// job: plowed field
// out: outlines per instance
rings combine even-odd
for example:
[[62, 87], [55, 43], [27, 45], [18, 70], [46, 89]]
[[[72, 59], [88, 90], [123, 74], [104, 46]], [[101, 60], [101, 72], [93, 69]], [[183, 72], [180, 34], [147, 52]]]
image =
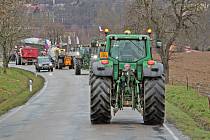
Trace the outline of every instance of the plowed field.
[[186, 78], [188, 74], [189, 83], [191, 84], [200, 83], [210, 86], [210, 52], [191, 52], [189, 53], [175, 53], [171, 60], [170, 61], [170, 78], [172, 82], [172, 79], [175, 83], [177, 81], [186, 82]]

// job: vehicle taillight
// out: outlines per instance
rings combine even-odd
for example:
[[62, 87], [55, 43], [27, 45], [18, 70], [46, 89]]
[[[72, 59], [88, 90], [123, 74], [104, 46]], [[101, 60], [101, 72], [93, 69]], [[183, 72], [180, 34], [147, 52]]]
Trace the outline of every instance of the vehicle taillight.
[[101, 60], [101, 64], [105, 65], [110, 63], [109, 62], [108, 60], [107, 60]]
[[150, 60], [146, 63], [149, 65], [154, 65], [155, 63], [155, 61], [154, 60]]

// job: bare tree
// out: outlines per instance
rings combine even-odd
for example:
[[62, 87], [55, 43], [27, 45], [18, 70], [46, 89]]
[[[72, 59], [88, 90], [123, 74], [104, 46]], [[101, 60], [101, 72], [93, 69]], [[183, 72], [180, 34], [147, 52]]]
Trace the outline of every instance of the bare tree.
[[[210, 7], [209, 7], [207, 12], [203, 13], [201, 17], [199, 17], [199, 22], [200, 24], [195, 26], [194, 28], [190, 28], [186, 35], [188, 38], [187, 40], [189, 45], [193, 48], [199, 50], [203, 51], [207, 50], [210, 45], [210, 39], [209, 41], [210, 31], [210, 23], [209, 19], [210, 15]], [[190, 31], [191, 33], [191, 34], [189, 33]]]
[[61, 38], [63, 38], [65, 32], [65, 28], [63, 24], [59, 23], [53, 23], [49, 21], [46, 21], [43, 26], [42, 30], [41, 31], [41, 35], [43, 38], [47, 38], [50, 39], [53, 44], [60, 42]]
[[98, 7], [97, 12], [95, 19], [95, 23], [98, 25], [100, 25], [107, 28], [110, 28], [111, 31], [116, 33], [117, 32], [122, 32], [123, 25], [122, 24], [123, 18], [122, 20], [123, 16], [123, 11], [119, 11], [119, 9], [115, 9], [115, 8], [110, 6], [109, 8], [106, 4], [106, 2], [102, 2], [100, 6]]
[[9, 58], [10, 54], [12, 50], [19, 40], [23, 38], [26, 34], [25, 30], [26, 31], [27, 30], [26, 26], [28, 22], [24, 22], [26, 21], [26, 17], [24, 15], [23, 17], [24, 9], [23, 5], [25, 1], [23, 0], [18, 0], [20, 1], [14, 0], [0, 0], [0, 47], [2, 48], [3, 54], [3, 68], [4, 68], [3, 72], [6, 73], [6, 69], [8, 68]]
[[128, 26], [131, 25], [130, 28], [137, 32], [144, 31], [149, 28], [152, 28], [154, 32], [156, 41], [157, 40], [162, 40], [164, 46], [160, 49], [160, 53], [161, 59], [164, 65], [164, 68], [166, 76], [166, 82], [169, 82], [169, 68], [170, 50], [169, 52], [170, 47], [175, 41], [180, 34], [188, 30], [189, 28], [199, 24], [198, 20], [201, 14], [207, 9], [208, 5], [206, 1], [204, 0], [135, 0], [135, 1], [131, 6], [130, 14], [135, 15], [137, 16], [133, 16], [134, 22], [131, 22], [133, 21], [129, 19], [128, 24]]

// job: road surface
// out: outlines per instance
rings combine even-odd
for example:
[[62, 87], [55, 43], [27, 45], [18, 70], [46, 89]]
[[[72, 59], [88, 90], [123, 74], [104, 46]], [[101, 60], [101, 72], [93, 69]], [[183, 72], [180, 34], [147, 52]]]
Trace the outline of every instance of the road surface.
[[[110, 125], [91, 125], [89, 114], [89, 96], [88, 73], [83, 71], [83, 75], [79, 76], [75, 76], [73, 70], [65, 70], [56, 70], [53, 72], [43, 72], [39, 73], [46, 79], [45, 87], [38, 93], [26, 104], [11, 111], [0, 118], [0, 140], [168, 140], [187, 139], [179, 131], [167, 124], [163, 126], [148, 126], [143, 124], [142, 116], [137, 112], [127, 109], [117, 113], [115, 117], [114, 116]], [[28, 70], [34, 71], [34, 66], [19, 66]]]

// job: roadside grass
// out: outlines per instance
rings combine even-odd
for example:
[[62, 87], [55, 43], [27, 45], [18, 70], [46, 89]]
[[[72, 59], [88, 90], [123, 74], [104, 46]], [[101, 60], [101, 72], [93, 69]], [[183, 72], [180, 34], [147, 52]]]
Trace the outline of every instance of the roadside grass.
[[[27, 102], [30, 98], [32, 96], [43, 87], [44, 83], [44, 79], [40, 76], [37, 76], [37, 77], [31, 72], [20, 69], [14, 68], [9, 68], [7, 72], [7, 74], [4, 74], [0, 73], [0, 115], [1, 115], [5, 113], [11, 109], [15, 107], [19, 106]], [[33, 81], [33, 91], [31, 94], [29, 91], [29, 86], [28, 82], [31, 78]], [[1, 67], [0, 70], [1, 71], [2, 71]]]
[[182, 86], [167, 86], [166, 99], [166, 117], [168, 121], [173, 123], [174, 124], [175, 124], [178, 129], [182, 130], [183, 133], [187, 135], [191, 138], [197, 140], [209, 140], [210, 138], [210, 110], [208, 107], [208, 101], [207, 97], [200, 96], [195, 90], [191, 89], [187, 90], [186, 87]]

